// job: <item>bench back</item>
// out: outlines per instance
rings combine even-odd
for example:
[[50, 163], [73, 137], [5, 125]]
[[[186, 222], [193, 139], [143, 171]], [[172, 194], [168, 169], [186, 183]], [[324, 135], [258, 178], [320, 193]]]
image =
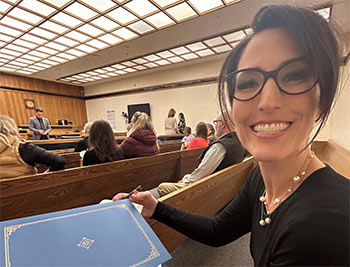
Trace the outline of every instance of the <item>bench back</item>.
[[336, 143], [332, 141], [314, 141], [312, 144], [312, 149], [320, 160], [332, 167], [336, 171], [350, 180], [350, 151], [342, 147]]
[[118, 192], [127, 192], [141, 184], [145, 190], [153, 188], [164, 182], [175, 182], [180, 179], [178, 169], [183, 158], [192, 164], [192, 171], [198, 164], [198, 158], [203, 149], [198, 149], [190, 151], [179, 151], [160, 154], [154, 156], [131, 159], [77, 168], [68, 169], [60, 171], [42, 174], [0, 180], [0, 203], [1, 207], [0, 212], [0, 220], [5, 220], [28, 216], [83, 206], [99, 203], [102, 199], [111, 198]]
[[[207, 216], [212, 216], [219, 211], [231, 201], [237, 193], [240, 188], [253, 168], [254, 164], [253, 158], [249, 158], [243, 162], [229, 167], [200, 180], [181, 189], [175, 191], [159, 199], [160, 201], [185, 211]], [[148, 220], [150, 225], [167, 249], [171, 251], [177, 247], [186, 237], [156, 220]]]

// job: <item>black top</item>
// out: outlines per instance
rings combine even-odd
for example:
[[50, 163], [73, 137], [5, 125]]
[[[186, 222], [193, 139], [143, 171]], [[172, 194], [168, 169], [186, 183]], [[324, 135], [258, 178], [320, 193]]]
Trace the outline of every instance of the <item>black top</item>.
[[209, 145], [203, 152], [200, 157], [200, 162], [204, 158], [205, 154], [209, 149], [210, 147], [216, 143], [220, 143], [225, 147], [226, 151], [225, 156], [218, 167], [217, 167], [213, 173], [214, 173], [234, 164], [241, 162], [244, 158], [245, 149], [241, 144], [236, 133], [237, 132], [231, 132], [222, 136], [213, 142], [209, 144]]
[[178, 133], [180, 134], [184, 134], [184, 130], [186, 126], [186, 124], [185, 120], [181, 119], [180, 119], [178, 123]]
[[88, 136], [85, 137], [77, 143], [76, 148], [75, 146], [74, 152], [80, 152], [88, 149], [89, 148], [88, 143]]
[[59, 155], [57, 154], [51, 153], [42, 148], [39, 147], [29, 143], [20, 143], [19, 146], [19, 153], [24, 162], [25, 162], [30, 165], [33, 166], [37, 163], [43, 164], [51, 167], [50, 170], [53, 171], [60, 170], [64, 168], [65, 163], [65, 159]]
[[[110, 162], [112, 161], [107, 158], [106, 157], [104, 161], [100, 161], [96, 154], [94, 149], [90, 150], [89, 150], [84, 154], [83, 161], [83, 166], [98, 164], [103, 163]], [[113, 156], [113, 161], [124, 159], [123, 151], [118, 146], [116, 152]]]
[[235, 198], [215, 217], [205, 217], [180, 211], [163, 203], [159, 202], [152, 217], [162, 222], [193, 239], [211, 246], [220, 246], [230, 243], [246, 233], [251, 232], [251, 252], [255, 265], [260, 266], [277, 265], [298, 266], [302, 265], [311, 266], [349, 266], [349, 181], [337, 173], [328, 166], [310, 175], [296, 191], [278, 207], [274, 211], [271, 216], [271, 223], [263, 227], [259, 225], [261, 210], [261, 203], [258, 198], [263, 194], [265, 188], [259, 167], [255, 169]]

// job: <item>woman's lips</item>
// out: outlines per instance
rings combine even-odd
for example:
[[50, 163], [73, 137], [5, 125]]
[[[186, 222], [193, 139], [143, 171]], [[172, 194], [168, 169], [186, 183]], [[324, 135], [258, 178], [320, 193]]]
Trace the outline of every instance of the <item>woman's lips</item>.
[[273, 136], [283, 132], [291, 126], [292, 122], [274, 122], [270, 123], [264, 122], [260, 122], [262, 123], [258, 123], [251, 126], [250, 127], [256, 135], [261, 136]]

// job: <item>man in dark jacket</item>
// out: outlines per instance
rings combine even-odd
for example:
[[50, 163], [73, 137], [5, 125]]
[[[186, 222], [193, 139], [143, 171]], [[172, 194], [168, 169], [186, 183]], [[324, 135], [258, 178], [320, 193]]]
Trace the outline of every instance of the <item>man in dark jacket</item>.
[[200, 157], [200, 162], [197, 168], [190, 174], [185, 175], [178, 183], [161, 183], [157, 189], [159, 196], [163, 196], [183, 187], [187, 184], [192, 183], [211, 174], [234, 164], [241, 162], [244, 158], [245, 149], [241, 144], [235, 132], [235, 128], [230, 121], [225, 121], [221, 113], [214, 122], [217, 139], [209, 145]]

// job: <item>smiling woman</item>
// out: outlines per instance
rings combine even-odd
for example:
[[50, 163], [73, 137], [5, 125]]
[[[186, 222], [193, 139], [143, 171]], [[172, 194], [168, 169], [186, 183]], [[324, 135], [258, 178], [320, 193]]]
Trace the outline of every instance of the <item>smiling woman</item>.
[[[224, 114], [228, 109], [228, 102], [232, 111], [232, 117], [223, 119], [233, 120], [240, 141], [259, 163], [238, 194], [226, 208], [213, 218], [202, 217], [177, 210], [154, 199], [149, 192], [141, 192], [130, 197], [131, 201], [144, 205], [143, 214], [160, 221], [188, 236], [203, 243], [214, 246], [221, 246], [233, 241], [251, 231], [251, 252], [255, 265], [262, 266], [278, 265], [295, 266], [303, 265], [312, 266], [349, 266], [349, 181], [318, 159], [310, 149], [309, 145], [316, 135], [310, 138], [312, 129], [319, 123], [317, 132], [325, 124], [337, 90], [340, 59], [340, 53], [338, 39], [327, 21], [312, 10], [288, 6], [266, 6], [260, 10], [253, 20], [252, 27], [253, 33], [238, 44], [226, 60], [221, 72], [219, 84], [220, 107]], [[113, 200], [121, 199], [125, 194], [118, 194]]]

